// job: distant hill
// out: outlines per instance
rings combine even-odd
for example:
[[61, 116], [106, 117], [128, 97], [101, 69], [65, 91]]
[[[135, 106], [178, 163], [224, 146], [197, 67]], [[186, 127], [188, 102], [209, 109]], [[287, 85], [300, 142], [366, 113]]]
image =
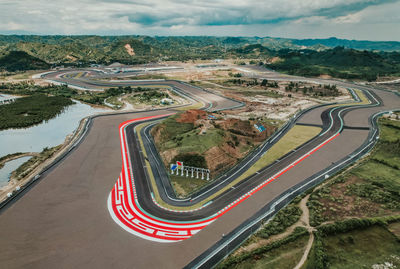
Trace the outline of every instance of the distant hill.
[[[267, 62], [274, 58], [272, 67], [281, 71], [293, 74], [315, 76], [326, 74], [336, 77], [347, 78], [360, 78], [372, 80], [379, 75], [400, 75], [399, 69], [400, 53], [400, 42], [380, 42], [347, 40], [334, 38], [324, 39], [307, 39], [301, 40], [284, 38], [262, 37], [233, 37], [195, 36], [173, 36], [155, 37], [134, 35], [130, 36], [64, 36], [0, 35], [0, 57], [4, 56], [2, 67], [12, 70], [41, 69], [49, 63], [55, 65], [78, 66], [88, 66], [92, 64], [111, 64], [115, 62], [126, 64], [137, 64], [162, 61], [173, 61], [208, 60], [221, 58], [246, 59], [253, 59], [253, 62]], [[26, 54], [10, 54], [21, 50]], [[16, 62], [11, 61], [11, 57], [18, 57]]]
[[351, 48], [361, 50], [365, 50], [388, 51], [400, 51], [400, 42], [392, 41], [362, 41], [354, 40], [338, 39], [333, 37], [326, 39], [292, 39], [292, 43], [296, 45], [309, 47], [312, 46], [321, 45], [333, 48], [333, 47], [342, 46], [347, 48]]
[[327, 39], [306, 39], [302, 40], [282, 38], [264, 37], [224, 37], [202, 36], [173, 36], [155, 37], [134, 35], [130, 36], [46, 36], [24, 35], [0, 35], [0, 55], [12, 51], [24, 51], [31, 55], [49, 63], [80, 66], [92, 63], [109, 64], [115, 62], [119, 62], [127, 64], [135, 64], [163, 60], [171, 60], [184, 61], [198, 59], [209, 59], [233, 57], [238, 54], [253, 57], [260, 55], [269, 55], [271, 51], [275, 51], [284, 49], [297, 50], [309, 49], [310, 50], [321, 51], [338, 46], [342, 46], [347, 48], [390, 51], [400, 51], [400, 42], [379, 42], [346, 40], [333, 38]]
[[362, 51], [340, 47], [335, 47], [337, 48], [322, 51], [304, 50], [293, 51], [281, 50], [277, 54], [280, 60], [269, 65], [273, 69], [295, 75], [310, 76], [329, 75], [335, 77], [350, 79], [356, 79], [375, 80], [378, 76], [393, 75], [400, 76], [400, 53], [393, 53], [385, 52], [375, 53], [371, 51]]
[[30, 70], [47, 69], [51, 66], [49, 64], [42, 60], [32, 56], [23, 51], [12, 51], [1, 57], [0, 58], [0, 70], [11, 71], [9, 72], [19, 71]]

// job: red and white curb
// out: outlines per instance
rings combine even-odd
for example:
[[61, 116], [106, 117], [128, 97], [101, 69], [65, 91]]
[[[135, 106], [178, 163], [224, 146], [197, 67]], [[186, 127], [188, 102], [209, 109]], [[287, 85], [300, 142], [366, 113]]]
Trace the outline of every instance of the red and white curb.
[[[159, 242], [175, 242], [187, 239], [211, 223], [248, 198], [267, 185], [272, 182], [310, 156], [325, 145], [337, 137], [339, 133], [331, 137], [311, 150], [283, 169], [234, 201], [220, 210], [215, 214], [206, 219], [195, 221], [180, 222], [157, 218], [146, 212], [141, 208], [137, 199], [137, 195], [130, 164], [131, 162], [127, 148], [127, 144], [125, 134], [125, 127], [135, 122], [144, 121], [163, 117], [168, 115], [161, 115], [134, 119], [121, 123], [119, 129], [121, 145], [122, 161], [122, 171], [108, 198], [108, 209], [113, 220], [126, 231], [144, 239]], [[168, 209], [158, 204], [152, 195], [152, 201], [163, 210], [177, 212], [190, 212], [197, 211], [211, 203], [210, 202], [197, 209], [187, 210], [176, 210]]]

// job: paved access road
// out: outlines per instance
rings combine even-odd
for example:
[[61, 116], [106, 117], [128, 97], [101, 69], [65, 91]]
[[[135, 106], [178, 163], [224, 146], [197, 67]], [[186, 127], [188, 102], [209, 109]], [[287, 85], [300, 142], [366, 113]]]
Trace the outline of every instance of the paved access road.
[[[154, 116], [171, 113], [171, 110], [163, 110], [99, 117], [94, 119], [90, 131], [81, 144], [61, 163], [54, 169], [42, 177], [39, 182], [18, 200], [0, 213], [0, 264], [7, 268], [70, 268], [74, 267], [105, 268], [150, 268], [155, 267], [172, 268], [183, 267], [219, 240], [222, 234], [227, 234], [284, 191], [342, 158], [351, 154], [366, 140], [369, 131], [361, 128], [352, 129], [344, 128], [340, 134], [301, 162], [255, 193], [245, 201], [230, 209], [228, 213], [223, 215], [195, 235], [183, 241], [167, 244], [162, 244], [129, 234], [110, 218], [107, 206], [107, 200], [110, 192], [122, 169], [119, 124], [135, 118]], [[339, 111], [332, 113], [333, 121], [332, 130], [337, 128], [337, 119], [343, 118], [345, 127], [370, 127], [369, 117], [379, 111], [399, 108], [399, 98], [392, 93], [370, 90], [382, 105], [344, 111], [339, 115]], [[223, 204], [251, 187], [242, 186], [228, 195], [223, 195], [211, 204]], [[320, 117], [322, 109], [315, 109], [304, 115], [298, 122], [311, 123], [309, 119]], [[271, 172], [268, 168], [249, 182], [264, 182]], [[213, 212], [210, 206], [207, 212], [200, 212], [182, 217], [189, 219], [198, 214], [206, 215]], [[218, 102], [219, 97], [211, 97], [215, 106], [224, 107]], [[161, 212], [162, 216], [170, 218], [168, 212]], [[316, 113], [316, 116], [307, 116]]]

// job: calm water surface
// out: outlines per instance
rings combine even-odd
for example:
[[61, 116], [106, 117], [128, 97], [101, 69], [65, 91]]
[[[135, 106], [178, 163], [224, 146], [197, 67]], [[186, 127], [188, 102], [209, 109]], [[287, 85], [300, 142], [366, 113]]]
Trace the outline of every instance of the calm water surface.
[[0, 131], [0, 157], [13, 153], [20, 152], [41, 152], [46, 147], [52, 147], [63, 143], [67, 135], [72, 133], [79, 125], [79, 121], [83, 118], [87, 116], [96, 114], [110, 110], [95, 108], [85, 104], [75, 101], [77, 103], [66, 108], [64, 112], [55, 118], [41, 124], [29, 128], [21, 129], [11, 129]]
[[32, 157], [30, 156], [25, 156], [27, 157], [23, 157], [7, 162], [1, 170], [0, 168], [0, 187], [7, 185], [8, 182], [12, 172], [25, 162], [29, 160]]

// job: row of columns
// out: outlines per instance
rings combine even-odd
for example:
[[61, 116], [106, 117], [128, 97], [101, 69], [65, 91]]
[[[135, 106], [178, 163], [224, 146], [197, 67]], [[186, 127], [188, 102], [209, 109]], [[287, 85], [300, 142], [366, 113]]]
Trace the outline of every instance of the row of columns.
[[199, 174], [201, 174], [201, 179], [206, 180], [208, 181], [210, 178], [210, 171], [209, 169], [186, 166], [183, 166], [182, 169], [178, 169], [178, 168], [174, 170], [171, 169], [171, 175], [177, 175], [189, 177], [193, 178], [196, 176], [197, 179], [199, 179]]
[[17, 99], [15, 98], [11, 98], [13, 99], [8, 99], [0, 100], [0, 105], [5, 104], [9, 104], [15, 101]]

